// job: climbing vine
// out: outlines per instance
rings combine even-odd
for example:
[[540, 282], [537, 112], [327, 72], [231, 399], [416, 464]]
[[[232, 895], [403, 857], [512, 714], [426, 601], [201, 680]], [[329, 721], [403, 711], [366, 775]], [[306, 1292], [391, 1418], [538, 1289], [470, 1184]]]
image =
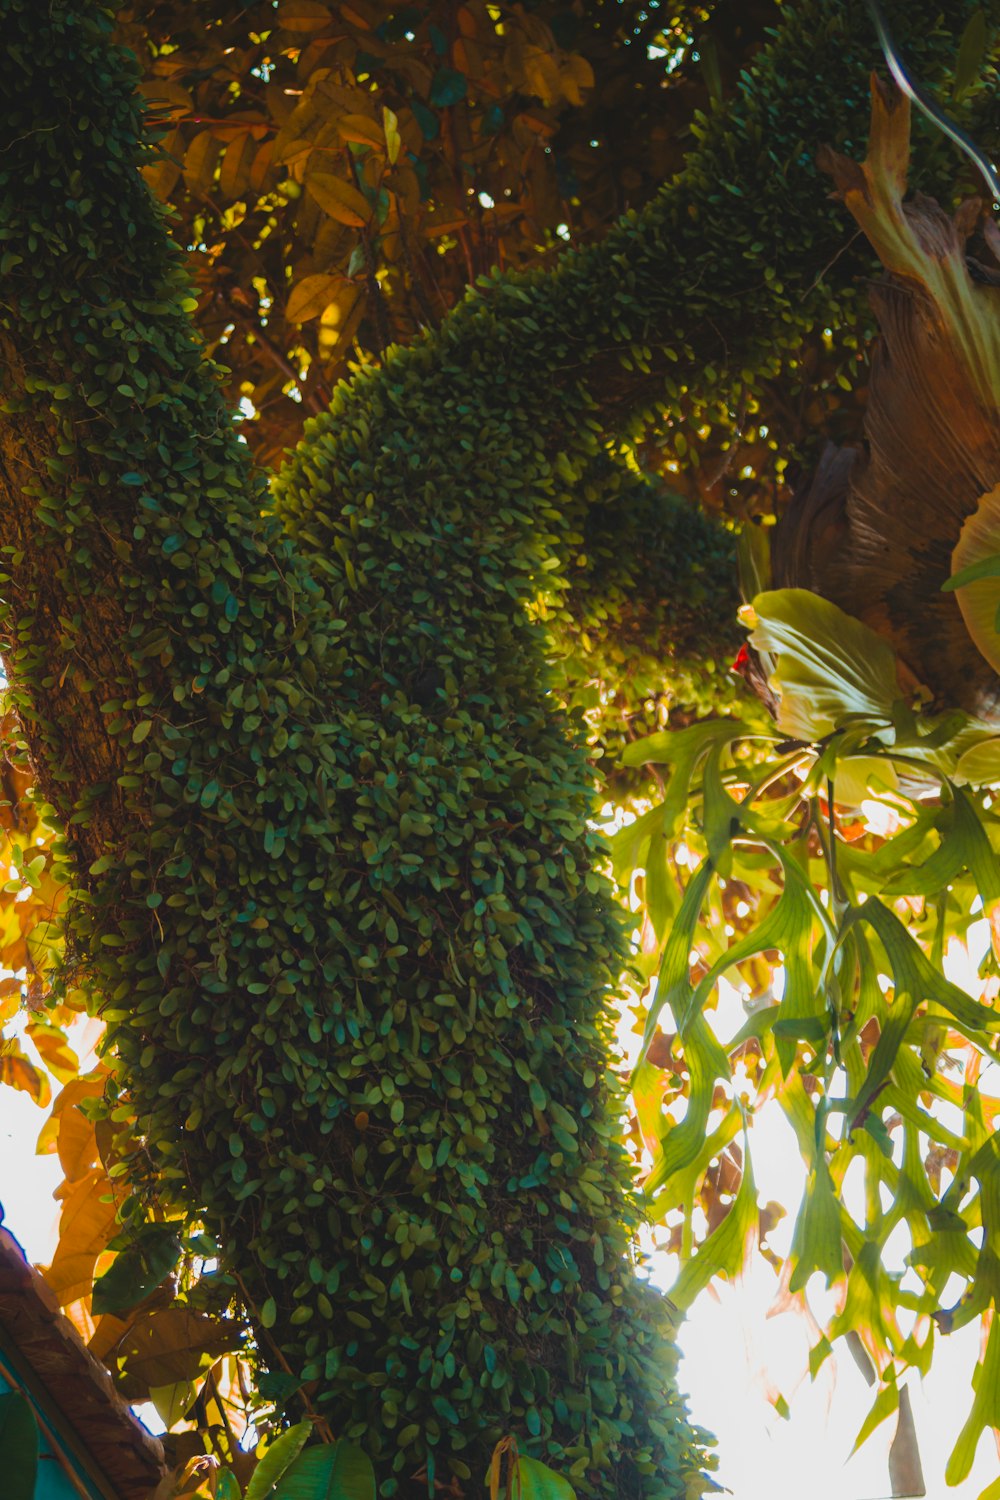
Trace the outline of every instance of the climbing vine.
[[[42, 795], [65, 831], [67, 974], [107, 1024], [108, 1118], [136, 1120], [116, 1252], [141, 1261], [166, 1220], [216, 1236], [218, 1303], [247, 1309], [261, 1363], [290, 1374], [287, 1394], [372, 1458], [383, 1494], [477, 1484], [497, 1440], [509, 1432], [589, 1495], [684, 1494], [704, 1485], [704, 1443], [676, 1395], [667, 1311], [635, 1274], [629, 1243], [639, 1217], [620, 1134], [621, 1089], [609, 1072], [610, 1006], [629, 952], [591, 819], [592, 775], [578, 725], [553, 703], [552, 630], [578, 628], [566, 576], [581, 533], [580, 489], [616, 434], [632, 440], [651, 416], [684, 421], [779, 371], [806, 333], [844, 303], [823, 279], [786, 286], [786, 270], [840, 247], [836, 213], [822, 202], [803, 140], [857, 127], [871, 39], [861, 14], [797, 5], [729, 114], [713, 116], [683, 176], [599, 244], [563, 259], [553, 274], [497, 273], [481, 281], [444, 323], [338, 388], [269, 492], [238, 440], [190, 326], [190, 287], [136, 166], [145, 160], [131, 62], [108, 43], [109, 17], [62, 0], [42, 14], [8, 0], [0, 7], [14, 70], [3, 113], [1, 342], [6, 369], [0, 450], [4, 660]], [[928, 73], [949, 41], [935, 7], [913, 5], [907, 24]], [[833, 42], [857, 93], [819, 66]]]

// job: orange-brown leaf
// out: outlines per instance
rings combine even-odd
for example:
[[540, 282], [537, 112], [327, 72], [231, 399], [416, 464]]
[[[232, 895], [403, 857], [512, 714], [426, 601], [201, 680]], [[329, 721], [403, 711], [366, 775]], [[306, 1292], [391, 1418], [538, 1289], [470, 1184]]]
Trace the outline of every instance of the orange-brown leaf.
[[306, 179], [307, 190], [322, 210], [335, 220], [353, 227], [365, 227], [371, 215], [370, 206], [358, 190], [340, 178], [328, 173], [312, 173]]
[[334, 298], [342, 279], [339, 275], [321, 273], [304, 277], [292, 287], [286, 306], [286, 317], [289, 322], [304, 323], [320, 315]]
[[174, 1303], [166, 1307], [155, 1309], [138, 1317], [119, 1346], [118, 1355], [130, 1399], [138, 1399], [138, 1393], [184, 1381], [192, 1381], [220, 1356], [241, 1346], [242, 1329], [236, 1321], [224, 1321]]
[[290, 31], [309, 33], [318, 31], [329, 25], [331, 18], [329, 8], [317, 0], [283, 0], [278, 9], [278, 20], [280, 25]]
[[245, 191], [249, 183], [251, 167], [256, 150], [256, 143], [250, 131], [245, 131], [231, 140], [226, 147], [221, 163], [219, 179], [219, 189], [224, 199], [234, 199], [240, 197]]
[[385, 143], [382, 128], [376, 120], [359, 113], [348, 113], [339, 117], [336, 122], [337, 130], [344, 140], [358, 144], [367, 145], [380, 150], [384, 149]]

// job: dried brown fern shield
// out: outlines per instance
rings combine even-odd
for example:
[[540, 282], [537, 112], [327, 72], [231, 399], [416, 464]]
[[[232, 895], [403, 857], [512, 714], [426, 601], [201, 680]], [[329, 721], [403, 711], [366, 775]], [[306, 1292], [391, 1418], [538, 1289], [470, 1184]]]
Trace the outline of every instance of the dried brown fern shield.
[[991, 493], [1000, 482], [1000, 282], [992, 251], [1000, 236], [983, 200], [970, 198], [953, 217], [922, 195], [904, 205], [909, 144], [909, 106], [902, 94], [873, 78], [869, 151], [862, 165], [826, 149], [821, 158], [843, 200], [890, 273], [872, 294], [882, 334], [874, 358], [863, 450], [827, 450], [809, 486], [798, 495], [775, 533], [772, 554], [775, 587], [808, 587], [868, 624], [893, 643], [906, 674], [928, 689], [936, 707], [958, 707], [985, 718], [1000, 719], [1000, 677], [967, 628], [971, 591], [941, 592], [956, 566], [972, 560], [965, 552], [954, 558], [966, 522], [977, 515], [978, 556], [989, 546]]

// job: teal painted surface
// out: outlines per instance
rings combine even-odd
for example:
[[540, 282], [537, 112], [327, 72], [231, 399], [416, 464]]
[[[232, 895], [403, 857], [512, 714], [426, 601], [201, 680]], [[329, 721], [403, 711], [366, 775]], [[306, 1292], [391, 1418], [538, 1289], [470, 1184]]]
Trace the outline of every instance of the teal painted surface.
[[[64, 1454], [65, 1464], [57, 1457], [43, 1430], [41, 1438], [37, 1481], [34, 1500], [96, 1500], [103, 1500], [100, 1492], [79, 1470], [71, 1455]], [[47, 1412], [39, 1410], [38, 1404], [30, 1391], [24, 1389], [23, 1393], [31, 1403], [42, 1423], [50, 1426], [54, 1425], [51, 1418], [46, 1422]], [[0, 1372], [0, 1394], [18, 1386], [13, 1386]], [[70, 1466], [76, 1477], [75, 1481], [66, 1474], [65, 1463]], [[0, 1496], [3, 1488], [2, 1471], [2, 1459], [0, 1459]]]

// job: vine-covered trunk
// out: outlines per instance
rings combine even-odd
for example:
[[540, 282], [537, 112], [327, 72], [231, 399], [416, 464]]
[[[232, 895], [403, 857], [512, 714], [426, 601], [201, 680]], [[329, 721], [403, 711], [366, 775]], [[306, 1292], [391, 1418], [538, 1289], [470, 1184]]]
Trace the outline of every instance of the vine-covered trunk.
[[[804, 2], [735, 108], [736, 136], [714, 129], [684, 182], [550, 278], [499, 277], [470, 296], [442, 328], [338, 393], [281, 477], [271, 517], [190, 332], [185, 278], [138, 172], [132, 68], [107, 43], [108, 18], [87, 5], [2, 3], [10, 76], [1, 121], [4, 420], [0, 427], [0, 547], [7, 562], [2, 647], [42, 788], [63, 818], [78, 880], [68, 931], [154, 1167], [131, 1206], [163, 1193], [220, 1235], [223, 1268], [252, 1314], [263, 1362], [288, 1366], [334, 1431], [368, 1448], [386, 1495], [442, 1484], [477, 1489], [494, 1441], [509, 1431], [590, 1495], [685, 1495], [704, 1458], [673, 1387], [673, 1356], [660, 1305], [635, 1276], [628, 1248], [637, 1217], [619, 1132], [620, 1092], [608, 1074], [609, 1002], [627, 951], [593, 834], [587, 760], [549, 694], [546, 636], [526, 607], [561, 588], [574, 487], [612, 426], [688, 393], [689, 371], [721, 348], [712, 311], [734, 321], [728, 348], [741, 374], [704, 373], [699, 400], [780, 361], [779, 345], [830, 307], [826, 288], [786, 294], [778, 275], [761, 278], [756, 236], [785, 192], [760, 165], [760, 130], [826, 134], [844, 83], [821, 84], [831, 31], [857, 73], [871, 46], [860, 6], [846, 21]], [[748, 269], [712, 278], [694, 246], [712, 244], [719, 183], [742, 173]], [[838, 232], [818, 189], [808, 219], [821, 265]], [[934, 45], [931, 7], [913, 6], [913, 34]], [[788, 167], [811, 181], [797, 148]], [[814, 118], [802, 120], [802, 79]]]

